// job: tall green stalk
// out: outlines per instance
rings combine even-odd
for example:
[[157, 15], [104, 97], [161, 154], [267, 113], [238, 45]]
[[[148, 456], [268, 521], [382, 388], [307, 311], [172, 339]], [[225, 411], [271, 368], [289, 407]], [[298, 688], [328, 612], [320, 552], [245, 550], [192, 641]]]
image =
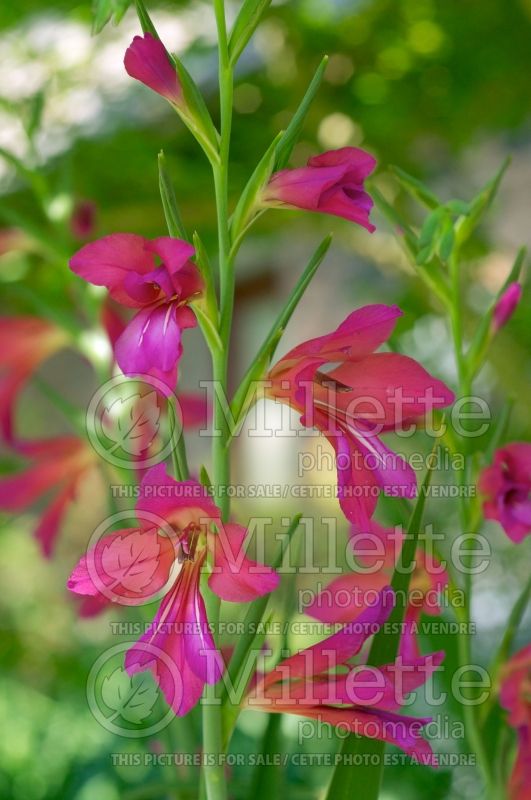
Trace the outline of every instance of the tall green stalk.
[[[219, 328], [221, 347], [212, 352], [213, 367], [214, 395], [212, 452], [213, 482], [215, 497], [224, 521], [229, 520], [230, 502], [227, 490], [230, 479], [230, 470], [228, 440], [230, 432], [222, 401], [227, 392], [228, 358], [234, 297], [234, 266], [230, 254], [230, 240], [228, 202], [228, 171], [232, 117], [233, 71], [229, 56], [224, 4], [224, 0], [214, 0], [214, 6], [218, 33], [219, 53], [220, 131], [219, 162], [213, 164], [218, 234], [220, 303], [220, 323]], [[203, 751], [205, 760], [204, 773], [204, 785], [208, 800], [224, 800], [227, 796], [224, 770], [219, 757], [223, 749], [222, 711], [216, 687], [208, 686], [205, 693], [203, 707]], [[207, 601], [210, 621], [215, 631], [219, 616], [220, 600], [209, 591]]]
[[[457, 247], [450, 259], [451, 305], [449, 310], [451, 330], [458, 377], [458, 393], [460, 398], [469, 397], [472, 389], [468, 367], [463, 350], [462, 315], [460, 269]], [[488, 790], [489, 796], [493, 797], [493, 781], [490, 764], [483, 739], [476, 706], [465, 703], [463, 707], [466, 735], [469, 745], [477, 757], [479, 767]], [[465, 489], [470, 480], [470, 457], [465, 446], [463, 456], [463, 465], [458, 472], [458, 479], [461, 490], [459, 497], [459, 510], [461, 533], [473, 535], [477, 534], [477, 525], [470, 531], [471, 519]], [[466, 560], [466, 571], [464, 577], [464, 606], [462, 610], [462, 619], [467, 629], [470, 628], [471, 616], [472, 576], [470, 570], [472, 557], [468, 556]], [[471, 665], [470, 633], [459, 633], [458, 638], [458, 656], [461, 668]]]

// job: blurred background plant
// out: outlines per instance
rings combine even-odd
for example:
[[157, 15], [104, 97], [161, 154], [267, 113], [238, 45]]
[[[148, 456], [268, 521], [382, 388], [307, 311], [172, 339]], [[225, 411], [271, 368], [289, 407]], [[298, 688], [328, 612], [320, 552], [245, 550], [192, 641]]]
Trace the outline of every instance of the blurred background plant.
[[[260, 155], [289, 120], [324, 52], [330, 56], [325, 76], [291, 161], [297, 167], [317, 151], [357, 144], [376, 154], [380, 167], [372, 184], [389, 203], [420, 224], [417, 208], [388, 167], [394, 163], [425, 180], [442, 200], [473, 197], [509, 154], [512, 158], [491, 211], [465, 248], [469, 280], [465, 298], [471, 331], [508, 275], [519, 247], [531, 243], [528, 215], [531, 178], [531, 121], [527, 89], [531, 62], [531, 5], [528, 0], [449, 2], [410, 0], [351, 2], [302, 0], [274, 3], [241, 61], [236, 84], [231, 193], [235, 199]], [[63, 0], [50, 4], [21, 0], [0, 9], [0, 278], [2, 314], [38, 314], [71, 325], [80, 314], [95, 333], [82, 343], [93, 365], [108, 357], [104, 339], [97, 337], [97, 295], [79, 292], [66, 261], [82, 240], [125, 229], [150, 237], [165, 232], [157, 185], [157, 153], [163, 148], [185, 224], [200, 231], [207, 248], [213, 241], [214, 200], [207, 163], [171, 110], [154, 95], [127, 77], [122, 62], [125, 49], [140, 28], [134, 11], [118, 0], [98, 0], [97, 6]], [[178, 782], [183, 798], [191, 775], [186, 769], [114, 766], [108, 753], [140, 752], [141, 744], [105, 732], [90, 714], [85, 701], [86, 677], [102, 648], [118, 640], [110, 634], [109, 615], [80, 623], [63, 586], [74, 561], [107, 510], [102, 481], [94, 474], [69, 513], [55, 561], [44, 562], [31, 536], [34, 520], [25, 514], [1, 528], [0, 555], [3, 678], [1, 684], [0, 795], [19, 799], [165, 796], [154, 784]], [[418, 281], [385, 216], [374, 214], [377, 231], [369, 237], [347, 222], [292, 212], [267, 215], [254, 226], [239, 259], [234, 331], [235, 371], [242, 373], [320, 236], [334, 230], [336, 244], [295, 313], [281, 350], [328, 329], [331, 308], [338, 323], [352, 307], [368, 302], [395, 302], [406, 311], [392, 344], [454, 386], [456, 377], [449, 337], [437, 298]], [[476, 385], [496, 416], [512, 395], [514, 403], [507, 440], [528, 439], [526, 382], [531, 340], [528, 290], [509, 324], [500, 331]], [[485, 527], [496, 553], [488, 570], [477, 582], [474, 615], [479, 627], [474, 646], [478, 661], [487, 663], [525, 578], [529, 541], [515, 549], [494, 523]], [[171, 2], [149, 6], [161, 37], [195, 75], [215, 116], [216, 57], [214, 20], [209, 2]], [[396, 765], [386, 771], [383, 797], [476, 797], [476, 772], [467, 766], [437, 772]], [[240, 437], [235, 480], [248, 485], [289, 481], [297, 471], [298, 442]], [[98, 385], [96, 373], [75, 355], [61, 353], [46, 364], [46, 379], [72, 403], [83, 408]], [[64, 419], [35, 381], [24, 391], [16, 425], [26, 438], [66, 431]], [[283, 777], [291, 797], [313, 797], [329, 776], [325, 766], [310, 770], [292, 764]], [[183, 359], [184, 388], [194, 390], [208, 368], [208, 354], [194, 331]], [[261, 736], [261, 717], [243, 718], [232, 749], [251, 753]], [[333, 501], [272, 504], [278, 517], [298, 511], [338, 514]], [[429, 504], [429, 521], [449, 535], [458, 529], [442, 501]], [[271, 512], [272, 502], [241, 500], [236, 505], [242, 516]], [[448, 650], [447, 670], [455, 663], [452, 637], [434, 636], [428, 647]], [[287, 752], [300, 750], [289, 718], [282, 731]], [[303, 744], [307, 752], [338, 749], [333, 739]], [[249, 781], [248, 768], [233, 769], [234, 794]], [[191, 461], [205, 460], [205, 443], [195, 440]], [[461, 713], [455, 702], [443, 710], [455, 722]], [[317, 480], [334, 483], [334, 469], [323, 470]], [[453, 752], [464, 744], [449, 737], [442, 747]], [[16, 463], [7, 453], [1, 465], [6, 473]], [[128, 618], [123, 609], [111, 619]], [[149, 747], [161, 747], [155, 735]]]

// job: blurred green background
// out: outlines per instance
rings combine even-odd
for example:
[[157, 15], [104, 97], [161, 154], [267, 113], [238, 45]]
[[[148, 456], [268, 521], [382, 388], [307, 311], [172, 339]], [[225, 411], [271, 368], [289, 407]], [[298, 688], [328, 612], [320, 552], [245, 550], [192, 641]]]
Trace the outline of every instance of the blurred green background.
[[[513, 160], [487, 221], [468, 249], [470, 331], [507, 275], [519, 245], [530, 245], [531, 125], [529, 78], [531, 71], [531, 0], [365, 0], [301, 0], [275, 3], [241, 61], [236, 84], [230, 191], [234, 199], [276, 132], [286, 126], [324, 52], [331, 56], [325, 78], [292, 158], [299, 166], [317, 151], [351, 145], [366, 147], [379, 158], [378, 187], [416, 220], [416, 213], [386, 168], [394, 163], [427, 180], [442, 199], [470, 198], [510, 154]], [[155, 237], [165, 231], [157, 184], [157, 153], [164, 148], [186, 227], [199, 230], [208, 248], [214, 251], [214, 200], [209, 171], [197, 147], [164, 101], [127, 77], [122, 64], [125, 49], [140, 27], [131, 10], [118, 26], [107, 25], [98, 36], [91, 36], [92, 11], [89, 3], [20, 1], [0, 7], [0, 284], [2, 313], [71, 312], [78, 290], [68, 277], [66, 261], [77, 245], [68, 227], [73, 204], [89, 200], [97, 208], [94, 236], [124, 230]], [[0, 611], [2, 666], [0, 689], [0, 796], [17, 800], [136, 798], [195, 795], [190, 768], [113, 765], [110, 753], [139, 753], [147, 742], [113, 735], [94, 720], [85, 698], [86, 677], [101, 652], [120, 641], [109, 620], [140, 618], [131, 610], [80, 622], [63, 585], [106, 507], [103, 482], [96, 477], [82, 492], [63, 529], [56, 558], [44, 562], [32, 537], [33, 515], [6, 520], [0, 531]], [[291, 322], [280, 350], [336, 326], [353, 307], [368, 302], [397, 302], [406, 312], [393, 343], [452, 385], [455, 377], [448, 334], [437, 303], [415, 278], [387, 222], [375, 213], [378, 230], [372, 237], [344, 221], [291, 212], [274, 212], [259, 220], [239, 257], [233, 348], [233, 379], [241, 374], [320, 237], [333, 230], [335, 244]], [[528, 545], [513, 546], [494, 524], [484, 528], [495, 549], [491, 565], [476, 583], [474, 656], [485, 664], [503, 633], [505, 618], [527, 574]], [[515, 400], [509, 439], [526, 439], [530, 337], [528, 291], [522, 303], [495, 343], [490, 362], [477, 383], [495, 415], [511, 395]], [[217, 120], [215, 29], [210, 3], [176, 1], [148, 6], [166, 46], [180, 55], [200, 85]], [[480, 796], [473, 768], [431, 770], [397, 766], [387, 769], [382, 798], [460, 798]], [[241, 437], [234, 470], [238, 483], [294, 481], [298, 444]], [[70, 401], [85, 406], [98, 381], [80, 357], [61, 355], [41, 370]], [[34, 385], [24, 391], [17, 423], [23, 436], [45, 435], [65, 429], [62, 419]], [[328, 778], [327, 769], [291, 765], [283, 771], [281, 797], [316, 797]], [[334, 503], [287, 505], [244, 501], [235, 505], [241, 516], [338, 513]], [[181, 384], [191, 390], [210, 373], [206, 351], [195, 331], [187, 336]], [[198, 747], [196, 718], [190, 725], [147, 739], [149, 752]], [[265, 719], [248, 714], [233, 742], [234, 753], [257, 749]], [[457, 530], [456, 510], [434, 500], [427, 519], [451, 538]], [[244, 797], [252, 778], [249, 767], [231, 769], [233, 796]], [[455, 640], [435, 635], [424, 649], [446, 647], [449, 675], [455, 660]], [[442, 736], [434, 745], [440, 752], [467, 751], [463, 741]], [[298, 751], [295, 726], [286, 720], [282, 750]], [[304, 752], [336, 750], [334, 738], [304, 743]], [[31, 190], [12, 156], [40, 176]], [[196, 463], [207, 458], [205, 441], [191, 444]], [[461, 709], [451, 702], [441, 712], [458, 722]], [[421, 436], [413, 445], [425, 452], [430, 446]], [[5, 453], [4, 470], [13, 467], [13, 458]], [[239, 3], [227, 3], [233, 17]]]

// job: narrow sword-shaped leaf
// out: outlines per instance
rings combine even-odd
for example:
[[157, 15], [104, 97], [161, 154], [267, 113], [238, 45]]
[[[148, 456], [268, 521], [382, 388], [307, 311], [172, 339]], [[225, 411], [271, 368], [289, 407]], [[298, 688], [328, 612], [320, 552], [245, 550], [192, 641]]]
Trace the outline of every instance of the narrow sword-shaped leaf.
[[328, 56], [324, 56], [318, 67], [302, 100], [297, 110], [278, 144], [274, 169], [279, 170], [283, 169], [288, 162], [294, 147], [299, 137], [302, 127], [310, 106], [320, 86], [328, 61]]
[[235, 430], [238, 430], [238, 423], [248, 410], [245, 405], [249, 389], [253, 382], [261, 379], [266, 371], [283, 332], [302, 296], [324, 258], [330, 246], [332, 239], [331, 233], [321, 243], [314, 253], [302, 275], [293, 290], [287, 302], [271, 329], [263, 344], [244, 377], [234, 396], [231, 406], [233, 417], [236, 422]]
[[230, 64], [235, 65], [261, 20], [271, 3], [271, 0], [244, 0], [230, 34], [228, 45]]
[[182, 239], [187, 241], [188, 239], [178, 207], [172, 183], [168, 171], [164, 153], [161, 149], [158, 156], [159, 187], [164, 213], [169, 234], [173, 237]]

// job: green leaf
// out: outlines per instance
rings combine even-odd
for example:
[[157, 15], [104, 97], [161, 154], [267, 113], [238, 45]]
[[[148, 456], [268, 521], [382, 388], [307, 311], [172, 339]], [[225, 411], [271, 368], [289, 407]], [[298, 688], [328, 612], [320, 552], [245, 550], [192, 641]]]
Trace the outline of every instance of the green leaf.
[[270, 798], [283, 796], [281, 792], [283, 779], [283, 771], [276, 755], [283, 751], [282, 720], [282, 714], [272, 713], [268, 715], [267, 724], [261, 742], [259, 752], [264, 759], [264, 763], [257, 763], [253, 770], [253, 774], [249, 796], [253, 800], [270, 800]]
[[193, 233], [193, 242], [196, 254], [196, 262], [198, 267], [205, 282], [205, 299], [208, 316], [213, 320], [218, 320], [218, 310], [215, 289], [214, 276], [209, 256], [197, 231]]
[[228, 45], [229, 55], [231, 65], [235, 65], [272, 1], [270, 0], [244, 0], [230, 34]]
[[[407, 533], [392, 580], [391, 585], [396, 594], [396, 604], [388, 620], [387, 630], [382, 627], [374, 637], [367, 660], [368, 665], [377, 667], [394, 661], [399, 648], [401, 624], [404, 617], [411, 576], [409, 569], [413, 562], [432, 473], [429, 467], [422, 485], [408, 526]], [[383, 773], [383, 755], [386, 743], [352, 734], [344, 740], [341, 752], [342, 760], [335, 769], [327, 795], [327, 800], [351, 800], [355, 795], [365, 800], [377, 800]], [[351, 762], [353, 756], [362, 753], [364, 757], [361, 763], [354, 770]]]
[[188, 240], [187, 236], [178, 207], [172, 183], [168, 171], [164, 153], [161, 149], [158, 156], [159, 187], [164, 213], [169, 234], [173, 237]]
[[283, 309], [277, 318], [263, 344], [249, 368], [235, 394], [231, 406], [231, 410], [236, 423], [235, 430], [238, 430], [238, 423], [248, 410], [247, 402], [249, 389], [253, 382], [262, 379], [269, 365], [271, 359], [289, 321], [303, 294], [323, 260], [331, 244], [332, 236], [328, 235], [321, 243], [312, 256]]
[[470, 204], [462, 200], [456, 199], [448, 202], [445, 207], [453, 214], [460, 216], [467, 216], [470, 212]]
[[489, 437], [488, 443], [485, 448], [485, 464], [491, 464], [495, 452], [501, 445], [505, 437], [509, 423], [511, 414], [515, 404], [513, 399], [506, 400], [496, 416], [495, 423]]
[[427, 216], [422, 226], [419, 236], [418, 243], [422, 249], [431, 245], [441, 224], [444, 214], [444, 207], [438, 207]]
[[27, 182], [33, 190], [36, 196], [42, 201], [46, 201], [47, 189], [46, 184], [42, 175], [37, 171], [26, 167], [22, 160], [4, 148], [0, 146], [0, 157], [13, 167], [21, 178]]
[[[490, 669], [489, 668], [493, 690], [490, 698], [496, 697], [498, 687], [496, 685], [499, 678], [499, 674], [502, 667], [508, 659], [512, 646], [514, 638], [527, 608], [531, 594], [531, 576], [526, 585], [517, 599], [511, 611], [509, 618], [506, 623], [504, 635]], [[482, 713], [485, 718], [488, 713], [491, 703], [487, 702], [486, 708], [482, 709]]]
[[184, 121], [208, 154], [216, 161], [219, 157], [218, 151], [219, 137], [202, 95], [189, 72], [180, 61], [174, 56], [174, 60], [188, 111], [181, 114]]
[[[249, 604], [244, 620], [243, 633], [239, 638], [227, 669], [228, 677], [228, 686], [239, 687], [240, 701], [247, 687], [242, 685], [241, 679], [244, 673], [252, 674], [252, 666], [256, 661], [261, 648], [256, 648], [256, 639], [262, 635], [256, 632], [260, 623], [263, 619], [270, 599], [270, 594], [258, 598]], [[293, 537], [300, 523], [302, 515], [297, 513], [293, 518], [286, 534], [278, 548], [274, 559], [271, 565], [273, 569], [278, 570], [285, 557]], [[232, 708], [229, 702], [229, 698], [225, 688], [224, 693], [224, 702], [227, 717], [233, 717], [229, 722], [233, 723], [238, 711], [238, 707]]]
[[45, 102], [45, 93], [43, 89], [30, 98], [27, 105], [27, 112], [24, 123], [24, 126], [28, 137], [31, 141], [40, 128]]
[[114, 25], [118, 25], [131, 3], [131, 0], [95, 0], [93, 8], [93, 18], [92, 31], [94, 35], [100, 33], [111, 19]]
[[510, 284], [518, 281], [527, 252], [525, 247], [521, 247], [518, 252], [510, 272], [503, 284], [494, 298], [487, 312], [483, 314], [477, 327], [468, 351], [466, 355], [466, 362], [468, 371], [470, 377], [474, 377], [484, 363], [492, 336], [492, 320], [497, 303]]
[[320, 86], [328, 61], [328, 56], [324, 56], [318, 67], [306, 92], [297, 110], [278, 144], [274, 169], [279, 170], [284, 168], [288, 162], [294, 147], [299, 138], [302, 127], [310, 106]]
[[155, 38], [160, 39], [154, 25], [142, 0], [134, 0], [138, 18], [144, 33], [150, 33]]
[[455, 234], [453, 225], [451, 219], [447, 218], [443, 226], [442, 233], [438, 241], [438, 252], [442, 261], [447, 263], [453, 251], [455, 240]]
[[467, 216], [462, 219], [457, 227], [456, 235], [458, 246], [462, 245], [470, 236], [493, 201], [499, 188], [502, 178], [510, 163], [511, 159], [507, 157], [496, 174], [489, 182], [488, 181], [478, 194], [469, 204], [469, 212]]
[[204, 486], [210, 490], [212, 487], [212, 483], [208, 472], [205, 466], [201, 464], [199, 475], [200, 483]]
[[219, 333], [215, 324], [199, 302], [192, 302], [190, 305], [196, 315], [200, 327], [211, 353], [222, 352], [223, 346]]
[[431, 209], [437, 209], [441, 204], [436, 196], [420, 181], [398, 167], [393, 166], [389, 168], [398, 180], [402, 188], [406, 191], [413, 197], [427, 207]]
[[387, 218], [390, 223], [396, 227], [401, 235], [400, 240], [403, 244], [408, 255], [419, 276], [428, 287], [441, 301], [446, 306], [450, 301], [450, 293], [447, 279], [437, 260], [429, 261], [431, 245], [424, 248], [424, 252], [419, 251], [419, 242], [412, 229], [396, 209], [391, 206], [379, 191], [370, 183], [369, 190], [379, 211]]
[[243, 233], [252, 217], [257, 195], [270, 178], [274, 168], [276, 157], [276, 148], [284, 132], [280, 132], [275, 138], [259, 162], [248, 181], [240, 197], [237, 205], [231, 219], [231, 237], [233, 242], [237, 242], [239, 238]]

